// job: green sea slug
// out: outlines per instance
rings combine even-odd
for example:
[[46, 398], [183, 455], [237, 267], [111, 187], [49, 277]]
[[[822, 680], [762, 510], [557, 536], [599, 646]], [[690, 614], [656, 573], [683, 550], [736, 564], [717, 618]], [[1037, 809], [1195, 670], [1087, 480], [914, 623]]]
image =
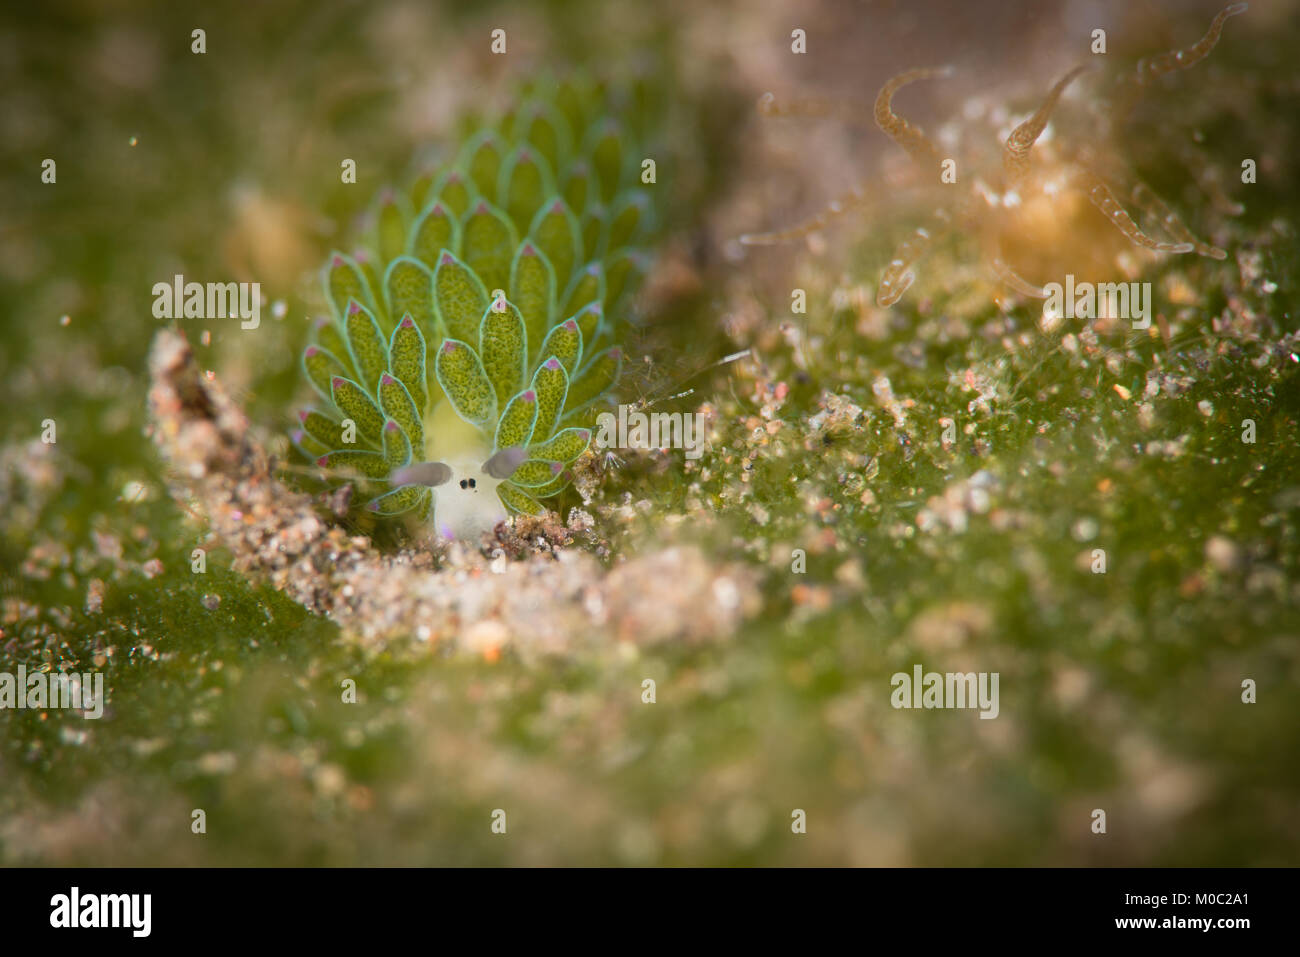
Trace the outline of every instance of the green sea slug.
[[630, 122], [613, 119], [610, 95], [594, 83], [571, 80], [534, 86], [502, 120], [470, 137], [450, 164], [419, 177], [406, 194], [386, 190], [379, 198], [367, 249], [352, 256], [333, 252], [322, 272], [323, 289], [333, 317], [319, 321], [315, 342], [302, 355], [302, 368], [323, 403], [302, 413], [292, 440], [331, 483], [353, 483], [353, 503], [377, 517], [412, 516], [444, 538], [474, 538], [515, 512], [536, 515], [571, 482], [570, 466], [589, 446], [596, 414], [621, 375], [625, 303], [645, 269], [646, 256], [637, 247], [650, 234], [652, 185], [641, 181], [642, 157], [631, 143]]

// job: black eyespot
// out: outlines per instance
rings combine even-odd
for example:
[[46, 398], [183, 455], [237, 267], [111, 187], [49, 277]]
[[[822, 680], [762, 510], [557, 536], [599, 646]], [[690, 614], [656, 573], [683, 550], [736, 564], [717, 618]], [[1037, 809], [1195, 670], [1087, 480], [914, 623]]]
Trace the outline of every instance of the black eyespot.
[[460, 488], [466, 489], [468, 484], [467, 480], [463, 479], [459, 483]]
[[472, 490], [476, 488], [476, 480], [472, 478], [468, 480], [469, 486]]

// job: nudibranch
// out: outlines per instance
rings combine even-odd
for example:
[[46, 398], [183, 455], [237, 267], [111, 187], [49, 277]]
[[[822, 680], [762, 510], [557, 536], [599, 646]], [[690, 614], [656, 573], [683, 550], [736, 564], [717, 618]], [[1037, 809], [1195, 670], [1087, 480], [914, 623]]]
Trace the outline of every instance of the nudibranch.
[[333, 315], [318, 322], [315, 341], [302, 354], [303, 372], [323, 402], [302, 412], [293, 442], [330, 483], [351, 483], [356, 506], [378, 517], [411, 516], [440, 537], [473, 539], [514, 513], [536, 515], [571, 482], [571, 464], [589, 447], [596, 415], [621, 376], [625, 322], [619, 318], [647, 265], [642, 245], [653, 227], [649, 191], [637, 175], [640, 164], [626, 124], [613, 119], [609, 94], [595, 83], [570, 80], [534, 86], [518, 108], [465, 143], [451, 164], [421, 175], [406, 194], [388, 190], [379, 197], [367, 252], [332, 254], [322, 273], [323, 293]]

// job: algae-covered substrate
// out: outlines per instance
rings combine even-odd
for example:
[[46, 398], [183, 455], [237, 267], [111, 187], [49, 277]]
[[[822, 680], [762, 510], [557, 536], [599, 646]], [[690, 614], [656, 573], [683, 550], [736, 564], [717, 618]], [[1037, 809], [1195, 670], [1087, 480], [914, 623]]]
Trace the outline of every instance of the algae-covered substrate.
[[[113, 11], [11, 10], [0, 59], [6, 205], [0, 216], [0, 675], [85, 675], [90, 708], [0, 700], [0, 863], [7, 865], [751, 864], [774, 865], [1293, 865], [1300, 861], [1300, 614], [1300, 280], [1295, 3], [1256, 4], [1227, 18], [1203, 60], [1161, 72], [1160, 53], [1193, 46], [1215, 19], [1217, 4], [948, 4], [671, 3], [249, 4], [198, 20], [164, 2]], [[261, 285], [259, 321], [158, 314], [155, 287], [175, 278]], [[1132, 287], [1134, 312], [1046, 306], [1032, 292], [1064, 278]], [[500, 504], [444, 507], [457, 540], [439, 539], [433, 503], [470, 495], [477, 465], [512, 445]], [[618, 411], [612, 441], [656, 412], [700, 429], [654, 448], [601, 448], [597, 413]], [[1036, 140], [1004, 162], [1002, 144], [1066, 77]], [[491, 431], [439, 446], [435, 398]], [[543, 431], [534, 426], [560, 378], [578, 395]], [[360, 450], [318, 447], [359, 418]], [[389, 511], [392, 474], [425, 483]], [[409, 291], [445, 264], [446, 293]], [[470, 150], [498, 134], [502, 163]], [[539, 219], [561, 199], [576, 225]], [[424, 346], [401, 341], [411, 311]], [[344, 356], [318, 376], [313, 356]]]

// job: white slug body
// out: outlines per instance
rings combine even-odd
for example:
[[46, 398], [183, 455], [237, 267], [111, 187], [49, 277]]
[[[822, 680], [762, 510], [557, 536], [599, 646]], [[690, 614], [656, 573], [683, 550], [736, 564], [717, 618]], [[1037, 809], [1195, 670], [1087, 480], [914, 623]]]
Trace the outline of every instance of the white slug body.
[[484, 472], [484, 466], [493, 453], [493, 439], [479, 428], [461, 418], [446, 397], [437, 396], [425, 422], [427, 460], [444, 463], [450, 470], [450, 478], [433, 487], [433, 505], [430, 515], [432, 536], [448, 539], [476, 542], [482, 534], [491, 532], [497, 523], [509, 517], [509, 513], [496, 491], [502, 480]]
[[482, 467], [487, 454], [445, 460], [453, 473], [450, 480], [434, 489], [433, 524], [437, 535], [443, 538], [475, 541], [484, 533], [492, 530], [498, 522], [508, 518], [508, 513], [497, 493], [497, 488], [503, 481], [487, 474]]

